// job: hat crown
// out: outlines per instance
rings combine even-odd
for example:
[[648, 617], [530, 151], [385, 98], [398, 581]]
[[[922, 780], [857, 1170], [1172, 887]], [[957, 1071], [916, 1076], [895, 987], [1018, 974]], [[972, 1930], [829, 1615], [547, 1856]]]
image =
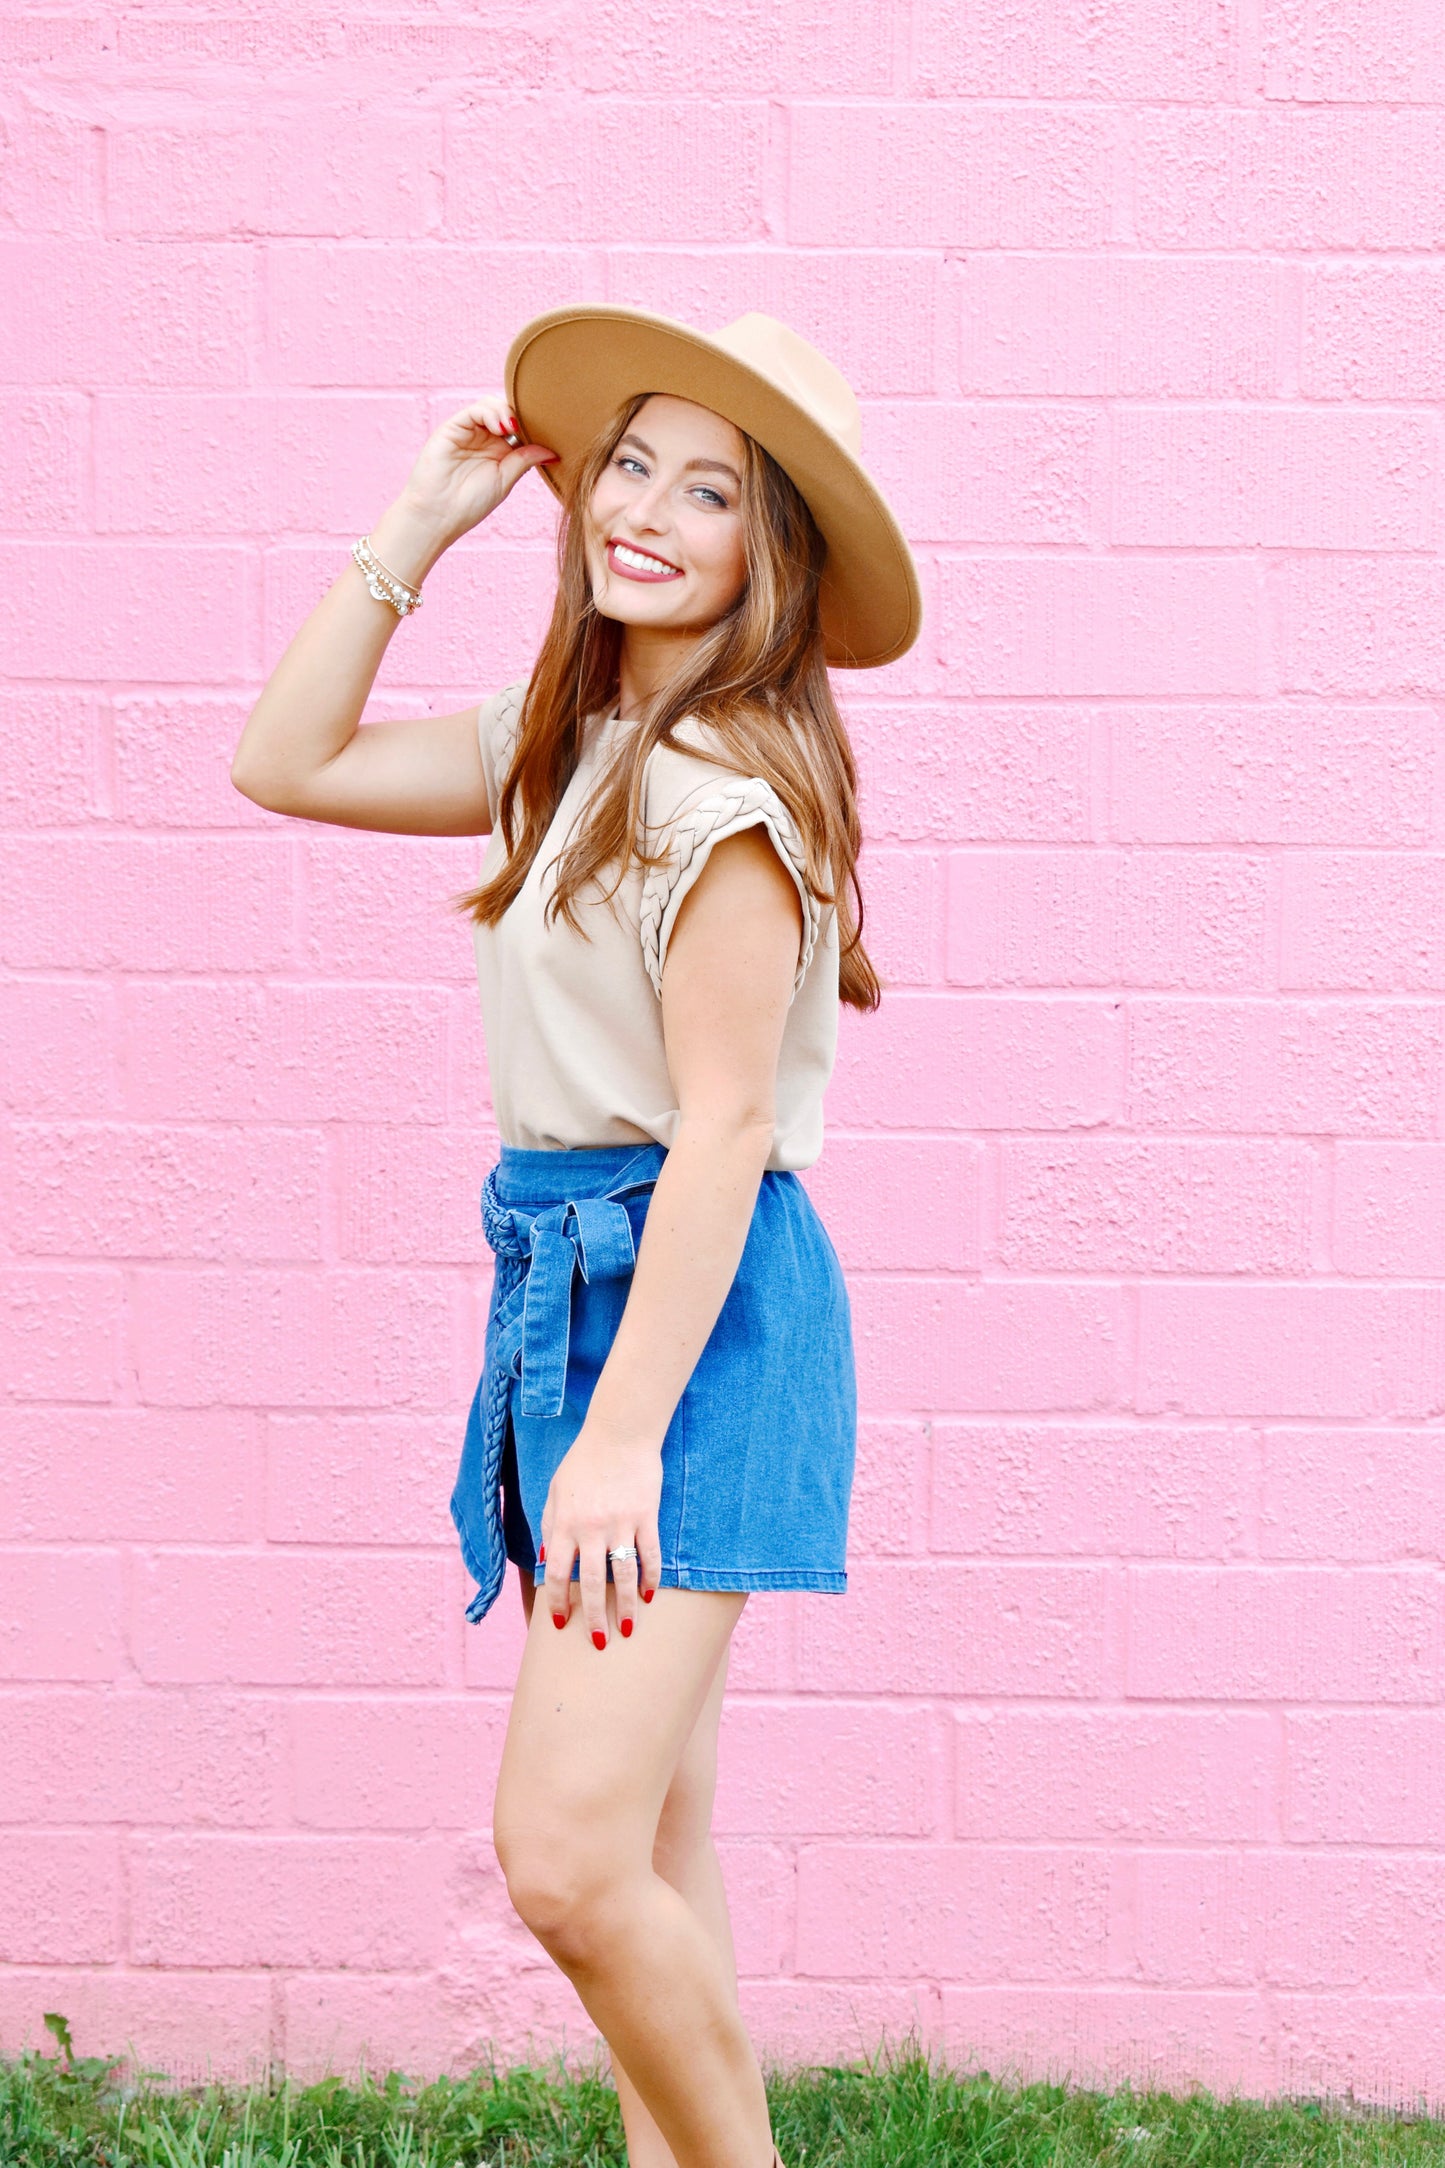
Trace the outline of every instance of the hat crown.
[[830, 432], [856, 459], [862, 456], [861, 414], [851, 386], [831, 361], [787, 325], [763, 312], [749, 312], [709, 336], [712, 342], [766, 379], [805, 410], [818, 423]]

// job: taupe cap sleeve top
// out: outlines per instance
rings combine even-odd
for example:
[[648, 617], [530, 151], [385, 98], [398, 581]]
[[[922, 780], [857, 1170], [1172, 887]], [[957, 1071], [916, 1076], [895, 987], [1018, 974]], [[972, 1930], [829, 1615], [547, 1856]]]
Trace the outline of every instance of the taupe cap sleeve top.
[[[666, 850], [663, 865], [649, 874], [632, 865], [611, 902], [584, 900], [578, 909], [584, 932], [545, 917], [559, 853], [627, 722], [614, 716], [589, 719], [581, 758], [523, 888], [499, 923], [474, 927], [477, 970], [496, 1118], [503, 1143], [530, 1149], [571, 1149], [673, 1140], [680, 1115], [664, 1052], [660, 999], [662, 971], [678, 910], [716, 843], [751, 826], [762, 826], [800, 889], [804, 930], [777, 1074], [775, 1138], [769, 1168], [797, 1170], [811, 1165], [823, 1147], [822, 1099], [837, 1048], [838, 940], [834, 907], [819, 905], [805, 887], [801, 841], [782, 800], [764, 779], [740, 775], [709, 760], [705, 733], [696, 725], [678, 732], [698, 750], [653, 749], [644, 778], [643, 817], [649, 850]], [[477, 718], [489, 802], [495, 807], [515, 744], [524, 680], [482, 702]], [[493, 873], [506, 854], [503, 837], [494, 829], [481, 862], [484, 875]]]

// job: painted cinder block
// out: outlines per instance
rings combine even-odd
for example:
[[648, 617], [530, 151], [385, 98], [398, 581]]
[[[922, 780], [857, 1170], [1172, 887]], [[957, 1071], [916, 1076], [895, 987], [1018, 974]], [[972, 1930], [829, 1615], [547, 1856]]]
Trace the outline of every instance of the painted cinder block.
[[1248, 696], [1261, 690], [1262, 600], [1253, 566], [1227, 559], [1039, 557], [949, 558], [940, 567], [940, 618], [935, 635], [941, 658], [961, 690], [985, 696], [1116, 695]]
[[914, 401], [867, 414], [864, 438], [872, 468], [911, 540], [946, 543], [1086, 544], [1097, 534], [1104, 456], [1102, 415], [1095, 407], [986, 401], [968, 404]]
[[1338, 0], [1323, 16], [1301, 8], [1292, 0], [1263, 0], [1260, 16], [1261, 83], [1267, 97], [1309, 103], [1438, 103], [1445, 92], [1445, 60], [1431, 34], [1435, 22], [1428, 0]]
[[1066, 7], [1034, 8], [1024, 0], [922, 0], [917, 13], [911, 86], [929, 96], [1033, 100], [1175, 100], [1205, 104], [1228, 98], [1235, 79], [1237, 29], [1232, 8], [1212, 5], [1209, 0], [1123, 0], [1095, 16]]
[[990, 1842], [1051, 1841], [1115, 1846], [1150, 1840], [1188, 1840], [1238, 1845], [1262, 1844], [1277, 1838], [1279, 1827], [1278, 1732], [1272, 1714], [1253, 1709], [995, 1707], [956, 1711], [954, 1719], [954, 1832], [959, 1838]]
[[323, 1144], [316, 1130], [89, 1123], [85, 1124], [18, 1124], [14, 1134], [13, 1193], [16, 1250], [32, 1255], [268, 1261], [320, 1258], [322, 1234]]
[[121, 1849], [119, 1837], [109, 1832], [0, 1830], [0, 1960], [7, 1964], [107, 1964], [121, 1955]]
[[435, 1960], [439, 1947], [445, 1883], [445, 1851], [436, 1840], [348, 1835], [343, 1841], [325, 1837], [211, 1833], [203, 1835], [138, 1835], [130, 1843], [130, 1955], [140, 1965], [212, 1967], [297, 1966], [357, 1966], [379, 1972], [417, 1968]]
[[247, 1412], [124, 1406], [96, 1407], [32, 1406], [7, 1412], [5, 1475], [0, 1491], [0, 1541], [56, 1543], [164, 1541], [179, 1535], [204, 1544], [243, 1541], [255, 1533], [261, 1462], [259, 1424]]
[[1445, 1489], [1441, 1482], [1438, 1434], [1432, 1430], [1291, 1429], [1271, 1425], [1263, 1431], [1260, 1551], [1265, 1558], [1373, 1563], [1410, 1559], [1438, 1562], [1445, 1544]]
[[105, 239], [76, 234], [40, 239], [0, 238], [0, 289], [28, 297], [24, 309], [7, 309], [0, 321], [0, 383], [51, 386], [65, 383], [227, 388], [244, 386], [256, 302], [257, 260], [253, 249], [240, 240], [213, 242]]
[[[763, 2051], [831, 2065], [909, 2031], [966, 2066], [1092, 2081], [1441, 2102], [1440, 1237], [1439, 789], [1442, 52], [1434, 0], [1117, 0], [1098, 8], [976, 1], [597, 5], [448, 20], [197, 10], [0, 22], [8, 102], [1, 184], [0, 461], [10, 633], [0, 694], [0, 819], [10, 839], [0, 950], [5, 1450], [0, 1450], [1, 2048], [50, 2047], [42, 2013], [65, 2010], [78, 2047], [193, 2076], [470, 2067], [597, 2035], [509, 1902], [486, 1824], [523, 1638], [515, 1575], [480, 1628], [447, 1513], [491, 1284], [476, 1195], [496, 1142], [467, 928], [444, 904], [474, 873], [481, 840], [349, 835], [265, 813], [230, 785], [230, 758], [267, 671], [404, 479], [426, 433], [489, 385], [528, 316], [594, 296], [713, 326], [766, 309], [838, 363], [861, 399], [864, 451], [914, 543], [925, 604], [921, 641], [882, 672], [834, 674], [861, 768], [869, 933], [887, 988], [878, 1016], [843, 1015], [826, 1154], [808, 1177], [849, 1275], [863, 1394], [845, 1598], [752, 1596], [732, 1646], [717, 1817], [748, 2021]], [[426, 613], [394, 631], [365, 718], [448, 713], [525, 673], [550, 599], [556, 503], [536, 479], [429, 575]]]
[[[1109, 232], [1112, 147], [1110, 122], [1095, 110], [1032, 110], [1026, 105], [977, 108], [929, 102], [838, 106], [823, 101], [796, 105], [790, 113], [786, 237], [792, 244], [883, 248], [1062, 249], [1098, 246]], [[815, 176], [827, 169], [828, 188], [817, 187]]]
[[244, 696], [175, 694], [124, 694], [112, 702], [110, 722], [115, 784], [115, 820], [145, 830], [176, 828], [269, 828], [276, 834], [293, 834], [292, 825], [243, 796], [230, 781], [230, 765], [252, 705]]
[[1168, 256], [1008, 253], [986, 249], [957, 263], [950, 271], [954, 354], [959, 389], [964, 395], [1229, 399], [1269, 398], [1282, 391], [1279, 350], [1285, 287], [1282, 267], [1225, 256], [1171, 260]]
[[9, 1401], [108, 1402], [117, 1386], [123, 1311], [121, 1275], [112, 1268], [80, 1263], [0, 1267], [0, 1396]]
[[0, 1555], [0, 1678], [18, 1681], [105, 1681], [115, 1679], [122, 1666], [121, 1561], [118, 1552], [73, 1543], [42, 1548], [32, 1544], [12, 1546]]
[[959, 1128], [1067, 1128], [1108, 1119], [1115, 1106], [1122, 1053], [1119, 1006], [1111, 999], [1026, 999], [901, 992], [886, 999], [879, 1013], [863, 1017], [842, 1013], [837, 1064], [825, 1103], [829, 1121], [839, 1126], [951, 1130]]
[[7, 1745], [7, 1770], [0, 1819], [25, 1827], [97, 1824], [243, 1828], [275, 1826], [290, 1820], [289, 1714], [281, 1698], [196, 1687], [172, 1691], [141, 1687], [131, 1679], [123, 1690], [102, 1685], [10, 1689], [0, 1696], [0, 1719]]
[[162, 122], [136, 118], [106, 130], [106, 216], [110, 232], [140, 236], [227, 239], [235, 235], [405, 238], [435, 231], [440, 221], [442, 124], [436, 112], [378, 111], [273, 112], [258, 126], [254, 111], [219, 100], [203, 123]]
[[[860, 1272], [929, 1269], [976, 1273], [981, 1263], [982, 1147], [973, 1140], [836, 1135], [828, 1139], [822, 1159], [805, 1175], [806, 1186], [847, 1270]], [[888, 1211], [877, 1209], [880, 1195], [891, 1199]]]
[[254, 667], [253, 632], [257, 570], [248, 551], [226, 544], [158, 542], [135, 546], [97, 540], [55, 541], [33, 539], [26, 543], [0, 542], [0, 583], [15, 608], [7, 665], [12, 673], [29, 679], [142, 680], [163, 684], [233, 679]]
[[1161, 1282], [1141, 1286], [1139, 1309], [1139, 1407], [1145, 1412], [1314, 1418], [1423, 1417], [1445, 1412], [1445, 1292], [1431, 1285]]
[[1431, 548], [1437, 540], [1439, 486], [1437, 434], [1430, 415], [1280, 409], [1228, 410], [1177, 406], [1123, 408], [1116, 419], [1112, 536], [1127, 546], [1408, 551]]
[[1288, 251], [1438, 249], [1445, 227], [1437, 180], [1445, 144], [1439, 114], [1403, 111], [1359, 113], [1335, 107], [1255, 112], [1175, 108], [1138, 115], [1136, 205], [1139, 235], [1147, 245], [1193, 249], [1242, 248]]
[[1320, 1174], [1318, 1149], [1301, 1142], [1274, 1140], [1108, 1138], [1004, 1139], [999, 1154], [998, 1257], [1007, 1270], [1017, 1272], [1226, 1273], [1301, 1274], [1310, 1270], [1315, 1188]]
[[955, 852], [948, 859], [947, 976], [952, 983], [970, 986], [1179, 986], [1201, 991], [1265, 990], [1274, 984], [1272, 927], [1275, 878], [1270, 860], [1238, 853], [1043, 849]]
[[306, 1829], [418, 1831], [436, 1828], [474, 1829], [489, 1822], [508, 1711], [502, 1699], [396, 1696], [370, 1697], [306, 1695], [291, 1697], [289, 1715], [296, 1821]]
[[1256, 1516], [1258, 1444], [1249, 1428], [1094, 1418], [1087, 1422], [943, 1421], [932, 1424], [932, 1473], [928, 1549], [969, 1557], [1014, 1556], [1229, 1558], [1249, 1549]]
[[931, 1276], [879, 1277], [854, 1280], [852, 1303], [860, 1404], [868, 1413], [1082, 1410], [1112, 1405], [1116, 1398], [1124, 1318], [1120, 1290], [1106, 1283], [1028, 1280], [970, 1282]]
[[635, 94], [643, 83], [654, 97], [754, 97], [764, 90], [809, 95], [836, 93], [874, 94], [892, 81], [895, 54], [905, 39], [908, 19], [904, 11], [880, 10], [868, 0], [832, 0], [826, 19], [826, 35], [819, 35], [820, 21], [805, 8], [779, 8], [764, 0], [710, 0], [695, 10], [640, 12], [622, 0], [599, 0], [571, 26], [576, 43], [570, 58], [578, 86], [592, 93]]
[[1440, 1146], [1422, 1142], [1341, 1140], [1334, 1153], [1334, 1228], [1331, 1256], [1337, 1269], [1352, 1276], [1434, 1278], [1445, 1270], [1445, 1152]]
[[[934, 1806], [936, 1755], [935, 1718], [927, 1709], [831, 1699], [826, 1702], [760, 1703], [740, 1701], [725, 1710], [720, 1735], [719, 1784], [713, 1826], [724, 1833], [785, 1838], [923, 1837], [937, 1833]], [[819, 1771], [831, 1772], [825, 1785], [819, 1783]]]
[[1439, 990], [1445, 983], [1445, 952], [1439, 927], [1445, 894], [1445, 862], [1433, 854], [1396, 851], [1389, 853], [1293, 852], [1283, 868], [1281, 885], [1280, 974], [1282, 986], [1312, 990], [1409, 993]]
[[1109, 1864], [1106, 1855], [1094, 1850], [871, 1844], [812, 1844], [800, 1851], [798, 1868], [799, 1932], [797, 1966], [803, 1976], [869, 1977], [875, 1971], [945, 1980], [1063, 1979], [1096, 1976], [1105, 1970], [1108, 1940]]
[[397, 979], [411, 986], [453, 983], [475, 989], [476, 963], [470, 918], [452, 907], [452, 899], [476, 885], [483, 842], [473, 837], [358, 836], [325, 830], [307, 835], [302, 843], [300, 942], [308, 970], [327, 978]]
[[116, 1111], [120, 1099], [115, 988], [104, 980], [73, 976], [55, 979], [29, 976], [0, 982], [0, 1098], [11, 1112], [24, 1116], [83, 1117]]
[[215, 1684], [310, 1687], [435, 1686], [442, 1677], [441, 1563], [434, 1555], [399, 1551], [385, 1555], [165, 1549], [142, 1554], [136, 1561], [130, 1651], [139, 1676], [152, 1685]]
[[460, 1406], [424, 1416], [390, 1408], [378, 1413], [352, 1413], [331, 1409], [319, 1414], [275, 1414], [263, 1419], [266, 1477], [265, 1532], [269, 1543], [355, 1546], [449, 1544], [455, 1539], [447, 1508], [461, 1450], [465, 1412]]
[[865, 831], [864, 881], [881, 842], [1078, 841], [1090, 839], [1093, 716], [1073, 706], [917, 702], [876, 706], [865, 698], [847, 701], [847, 721], [860, 775], [859, 792]]
[[138, 1269], [132, 1277], [130, 1307], [137, 1378], [144, 1397], [159, 1406], [326, 1407], [330, 1406], [427, 1408], [448, 1405], [458, 1384], [452, 1343], [457, 1330], [457, 1295], [451, 1280], [435, 1271], [234, 1267], [194, 1269], [178, 1264]]
[[440, 1122], [446, 1110], [446, 999], [440, 991], [363, 983], [210, 981], [159, 977], [132, 981], [126, 988], [122, 1028], [128, 1113], [140, 1120], [307, 1123], [334, 1119]]
[[1433, 711], [1424, 705], [1382, 708], [1333, 703], [1326, 705], [1284, 704], [1112, 709], [1105, 722], [1110, 743], [1110, 833], [1120, 842], [1420, 846], [1430, 841], [1440, 735]]
[[317, 532], [353, 538], [366, 530], [401, 490], [411, 461], [429, 432], [424, 404], [416, 395], [320, 393], [301, 395], [136, 392], [100, 396], [95, 402], [96, 527], [101, 533], [162, 535]]
[[267, 383], [333, 389], [339, 383], [393, 393], [399, 385], [453, 383], [501, 386], [504, 357], [513, 332], [535, 315], [600, 291], [599, 259], [577, 247], [522, 246], [510, 251], [491, 243], [325, 242], [270, 242], [265, 249], [264, 288], [266, 303], [261, 349]]
[[1336, 401], [1438, 401], [1445, 389], [1445, 337], [1440, 326], [1445, 277], [1437, 263], [1373, 262], [1367, 260], [1311, 265], [1302, 275], [1300, 385], [1306, 397]]
[[40, 688], [0, 692], [0, 826], [17, 830], [85, 823], [103, 812], [103, 710], [95, 696]]
[[1442, 1026], [1435, 1010], [1419, 1001], [1364, 1000], [1224, 1002], [1136, 996], [1129, 1001], [1129, 1073], [1124, 1121], [1136, 1129], [1204, 1129], [1241, 1132], [1427, 1137], [1434, 1134], [1442, 1070]]
[[756, 101], [676, 98], [644, 105], [637, 102], [634, 96], [583, 101], [566, 108], [505, 93], [478, 99], [468, 111], [448, 116], [446, 222], [448, 234], [494, 246], [497, 242], [534, 246], [627, 240], [692, 243], [762, 237], [768, 108]]
[[848, 1603], [853, 1615], [844, 1634], [839, 1609], [816, 1599], [799, 1613], [798, 1684], [809, 1693], [1028, 1697], [1054, 1700], [1097, 1699], [1102, 1690], [1109, 1572], [1097, 1564], [916, 1562], [902, 1572], [893, 1561], [861, 1561], [849, 1571]]
[[42, 393], [13, 392], [0, 395], [0, 493], [6, 509], [6, 527], [51, 534], [84, 529], [88, 524], [89, 409], [86, 400], [69, 391]]
[[1284, 1832], [1296, 1844], [1425, 1847], [1438, 1854], [1445, 1841], [1445, 1714], [1437, 1709], [1292, 1709], [1284, 1719], [1286, 1810]]
[[1440, 1596], [1434, 1575], [1418, 1567], [1347, 1569], [1236, 1565], [1225, 1568], [1183, 1564], [1130, 1567], [1128, 1693], [1158, 1700], [1432, 1703], [1440, 1697], [1441, 1641]]

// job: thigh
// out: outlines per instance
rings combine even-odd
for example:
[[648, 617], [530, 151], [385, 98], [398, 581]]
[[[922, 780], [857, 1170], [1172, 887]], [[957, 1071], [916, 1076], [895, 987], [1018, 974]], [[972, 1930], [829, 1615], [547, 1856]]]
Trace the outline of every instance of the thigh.
[[500, 1846], [509, 1836], [526, 1836], [534, 1846], [552, 1831], [560, 1842], [582, 1830], [603, 1845], [626, 1847], [649, 1862], [665, 1800], [699, 1721], [721, 1693], [717, 1673], [746, 1598], [744, 1593], [663, 1588], [644, 1610], [630, 1641], [611, 1633], [606, 1650], [595, 1649], [576, 1609], [566, 1630], [557, 1633], [545, 1604], [533, 1607], [509, 1719], [494, 1807], [494, 1833]]

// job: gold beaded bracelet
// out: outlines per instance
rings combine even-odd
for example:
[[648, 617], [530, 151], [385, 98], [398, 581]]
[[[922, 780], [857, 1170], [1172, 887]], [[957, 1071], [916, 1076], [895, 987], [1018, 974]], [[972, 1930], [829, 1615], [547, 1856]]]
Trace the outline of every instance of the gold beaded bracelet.
[[404, 617], [422, 605], [421, 591], [402, 581], [384, 567], [371, 549], [369, 537], [361, 537], [353, 544], [350, 553], [366, 577], [369, 591], [375, 599], [389, 603], [399, 617]]

